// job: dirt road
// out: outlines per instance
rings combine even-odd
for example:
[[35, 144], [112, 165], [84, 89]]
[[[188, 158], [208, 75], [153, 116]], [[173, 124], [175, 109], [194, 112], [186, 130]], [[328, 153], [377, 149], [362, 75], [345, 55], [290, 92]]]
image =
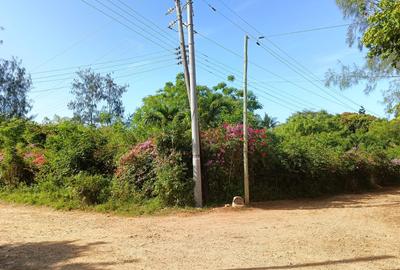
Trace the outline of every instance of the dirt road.
[[306, 201], [280, 201], [257, 206], [251, 209], [236, 211], [232, 209], [216, 209], [209, 212], [190, 215], [127, 218], [94, 213], [76, 212], [60, 212], [45, 208], [0, 204], [0, 269], [42, 270], [53, 269], [191, 269], [229, 269], [233, 270], [248, 269], [375, 269], [395, 270], [400, 268], [400, 189], [392, 189], [384, 192], [360, 195], [347, 195], [324, 200]]

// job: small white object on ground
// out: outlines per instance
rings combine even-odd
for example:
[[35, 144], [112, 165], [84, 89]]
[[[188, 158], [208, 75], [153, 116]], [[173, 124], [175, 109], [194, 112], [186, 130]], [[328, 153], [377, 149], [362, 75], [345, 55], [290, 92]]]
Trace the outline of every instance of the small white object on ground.
[[233, 199], [232, 203], [232, 207], [243, 207], [244, 205], [244, 200], [243, 198], [239, 196], [235, 196]]

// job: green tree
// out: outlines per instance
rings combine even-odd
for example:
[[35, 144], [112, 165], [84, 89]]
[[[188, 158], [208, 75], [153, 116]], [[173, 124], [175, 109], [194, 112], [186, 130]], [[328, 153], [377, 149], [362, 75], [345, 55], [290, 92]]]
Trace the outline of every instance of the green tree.
[[105, 106], [102, 108], [102, 112], [108, 114], [108, 118], [107, 123], [109, 124], [113, 123], [117, 120], [122, 118], [124, 113], [124, 107], [122, 101], [122, 96], [127, 90], [128, 86], [123, 84], [123, 86], [116, 84], [110, 74], [108, 74], [103, 78], [104, 82], [104, 87], [102, 92], [102, 98], [105, 102]]
[[0, 164], [0, 185], [4, 184], [8, 186], [14, 187], [23, 182], [29, 184], [33, 182], [33, 175], [18, 149], [20, 144], [23, 145], [25, 142], [23, 136], [28, 122], [25, 119], [13, 118], [5, 121], [1, 121], [0, 132], [0, 143], [2, 160]]
[[364, 48], [368, 49], [364, 65], [360, 66], [356, 65], [348, 66], [342, 64], [340, 72], [330, 69], [326, 75], [326, 81], [327, 85], [338, 85], [342, 90], [359, 83], [365, 83], [365, 92], [368, 93], [376, 89], [382, 79], [390, 79], [388, 86], [382, 84], [384, 100], [387, 112], [398, 115], [400, 99], [400, 27], [400, 1], [396, 0], [336, 0], [338, 6], [342, 11], [345, 18], [353, 20], [348, 29], [347, 43], [352, 47], [357, 40], [360, 51]]
[[[100, 123], [106, 124], [110, 124], [116, 120], [123, 117], [124, 108], [122, 102], [122, 95], [127, 89], [127, 85], [121, 86], [116, 84], [110, 74], [103, 77], [101, 74], [95, 72], [90, 69], [88, 69], [77, 72], [77, 78], [74, 79], [71, 92], [74, 96], [74, 100], [69, 103], [68, 107], [74, 111], [74, 117], [83, 123], [93, 125]], [[99, 108], [102, 103], [103, 107]]]
[[30, 76], [26, 72], [25, 68], [21, 67], [21, 61], [18, 61], [15, 57], [11, 60], [0, 59], [0, 116], [7, 118], [17, 117], [21, 118], [26, 117], [31, 108], [30, 102], [28, 99], [27, 94], [31, 88], [32, 82]]
[[273, 128], [277, 126], [279, 122], [278, 122], [276, 117], [272, 117], [265, 113], [263, 119], [260, 119], [260, 123], [259, 126], [268, 129]]
[[[186, 94], [185, 85], [182, 74], [178, 74], [175, 84], [170, 82], [166, 84], [164, 88], [158, 91], [155, 95], [149, 96], [143, 99], [143, 106], [138, 109], [134, 114], [132, 118], [132, 126], [137, 132], [138, 136], [142, 139], [146, 139], [161, 131], [164, 132], [179, 131], [182, 135], [186, 132], [190, 136], [190, 113], [189, 106]], [[206, 129], [218, 126], [224, 123], [237, 123], [242, 121], [242, 91], [236, 88], [230, 87], [225, 83], [221, 83], [212, 88], [201, 86], [197, 86], [198, 96], [198, 104], [200, 119], [200, 125], [202, 129]], [[255, 110], [260, 109], [261, 105], [257, 100], [253, 93], [250, 92], [248, 105], [250, 122], [255, 125], [257, 121], [255, 114]]]
[[73, 83], [71, 92], [74, 96], [75, 100], [71, 101], [68, 105], [69, 109], [73, 109], [74, 117], [83, 123], [93, 125], [97, 123], [100, 112], [97, 106], [100, 102], [102, 98], [102, 94], [103, 82], [102, 78], [100, 74], [96, 73], [89, 69], [77, 72], [77, 78], [75, 78]]

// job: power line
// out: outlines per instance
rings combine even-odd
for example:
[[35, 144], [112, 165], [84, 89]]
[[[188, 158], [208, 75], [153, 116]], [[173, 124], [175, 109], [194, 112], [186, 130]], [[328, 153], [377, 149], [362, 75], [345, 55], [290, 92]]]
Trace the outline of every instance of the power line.
[[[155, 58], [151, 58], [139, 61], [130, 62], [112, 65], [99, 67], [94, 68], [92, 69], [96, 71], [106, 69], [106, 70], [111, 68], [120, 67], [125, 67], [122, 69], [115, 69], [110, 72], [114, 72], [125, 69], [127, 65], [128, 66], [135, 65], [132, 67], [136, 67], [145, 65], [153, 63], [157, 63], [157, 61], [148, 63], [150, 62], [148, 61], [155, 60], [163, 61], [166, 60], [173, 60], [175, 59], [170, 57], [176, 55], [167, 54], [169, 55], [165, 55]], [[62, 73], [54, 74], [38, 77], [34, 77], [33, 80], [38, 80], [63, 76], [67, 75], [71, 75], [71, 72], [66, 72]]]
[[90, 37], [97, 34], [107, 28], [104, 26], [108, 26], [110, 24], [108, 23], [103, 26], [97, 29], [89, 34], [87, 34], [82, 38], [76, 41], [69, 46], [58, 53], [54, 55], [48, 59], [34, 67], [33, 66], [33, 70], [35, 70], [47, 64], [62, 55], [63, 55], [80, 44], [81, 43]]
[[[167, 51], [171, 51], [173, 52], [174, 50], [170, 48], [163, 45], [162, 44], [164, 43], [158, 43], [143, 34], [120, 20], [109, 14], [103, 10], [85, 0], [80, 0], [90, 7], [96, 10], [104, 15], [109, 18], [117, 22], [125, 27], [130, 30], [134, 32], [143, 38], [152, 43], [166, 50]], [[123, 18], [127, 18], [123, 15], [121, 16], [120, 13], [114, 11], [100, 2], [96, 0], [96, 2], [100, 3], [101, 5], [106, 7], [106, 9], [110, 10], [114, 13], [116, 14]]]
[[[131, 31], [141, 36], [145, 39], [155, 44], [163, 49], [168, 51], [170, 52], [174, 52], [174, 49], [171, 49], [164, 46], [161, 44], [165, 44], [163, 42], [161, 43], [156, 42], [146, 36], [142, 34], [138, 31], [122, 21], [120, 19], [116, 18], [98, 7], [87, 1], [83, 0], [80, 0], [84, 3], [90, 7], [101, 13], [112, 20], [117, 22], [125, 27]], [[113, 12], [121, 16], [121, 15], [113, 10], [110, 10]], [[97, 1], [99, 3], [103, 5], [101, 6], [104, 6], [109, 9], [111, 9], [101, 3]], [[123, 16], [121, 17], [125, 18], [127, 17]], [[60, 87], [56, 87], [54, 88], [59, 88], [60, 90]], [[65, 78], [68, 79], [72, 79], [70, 78]], [[138, 25], [133, 24], [136, 26]], [[104, 64], [105, 62], [101, 63]]]
[[[299, 68], [300, 72], [304, 73], [305, 74], [309, 73], [314, 80], [318, 81], [318, 77], [311, 71], [309, 70], [303, 65], [285, 51], [282, 49], [272, 41], [268, 40], [270, 44], [271, 44], [279, 51], [294, 62]], [[223, 2], [223, 0], [218, 0], [222, 3], [228, 8], [238, 17], [244, 22], [248, 25], [259, 34], [261, 38], [264, 38], [263, 34], [259, 31], [253, 26], [249, 23], [237, 13]], [[353, 104], [359, 107], [362, 106], [346, 96], [341, 93], [336, 93], [334, 90], [334, 94], [335, 93]], [[256, 44], [263, 48], [269, 53], [274, 55], [280, 58], [280, 56], [275, 54], [272, 50], [268, 49], [264, 46], [258, 40]], [[327, 91], [323, 88], [317, 85], [311, 80], [306, 80], [323, 91], [325, 92]], [[313, 30], [320, 30], [325, 29], [328, 27], [322, 27]], [[288, 63], [287, 67], [291, 68], [291, 67], [290, 63]], [[377, 114], [371, 111], [370, 112], [372, 113], [376, 115], [378, 115]], [[331, 95], [327, 93], [327, 94], [331, 96]], [[339, 99], [334, 98], [337, 100]]]
[[66, 86], [62, 86], [64, 87], [57, 87], [49, 88], [45, 89], [37, 90], [30, 91], [30, 93], [37, 93], [50, 92], [63, 89], [68, 89], [68, 87]]
[[[161, 31], [163, 32], [167, 32], [163, 29], [162, 29], [156, 25], [157, 24], [151, 23]], [[127, 5], [124, 3], [123, 2], [124, 6], [125, 6], [129, 9], [136, 13], [137, 15], [138, 13], [132, 9]], [[148, 21], [148, 19], [143, 16], [140, 17], [143, 18], [143, 19]], [[151, 28], [151, 26], [147, 25], [147, 27]], [[118, 0], [117, 1], [121, 3], [121, 2], [122, 1]], [[169, 38], [169, 35], [167, 35], [167, 38]], [[154, 31], [154, 27], [152, 30]], [[156, 31], [156, 32], [160, 33], [157, 31]], [[282, 99], [281, 100], [282, 102]]]
[[[107, 17], [121, 24], [130, 30], [140, 35], [151, 42], [161, 47], [162, 48], [173, 52], [173, 50], [168, 49], [155, 42], [151, 40], [147, 37], [142, 35], [142, 34], [120, 20], [111, 15], [107, 13], [103, 10], [92, 4], [86, 1], [82, 0], [85, 4], [98, 11]], [[108, 61], [106, 62], [98, 63], [94, 63], [96, 64], [103, 65], [101, 64], [111, 63], [115, 61]], [[92, 65], [84, 65], [84, 66], [80, 66], [70, 67], [71, 68], [81, 68], [85, 66], [91, 66]], [[66, 68], [62, 69], [54, 70], [52, 70], [52, 72], [57, 71], [66, 70]], [[56, 88], [60, 89], [60, 87], [53, 87]], [[104, 4], [100, 3], [101, 4], [104, 6]], [[70, 78], [65, 78], [68, 79], [72, 79]], [[119, 13], [116, 14], [120, 15]], [[125, 18], [127, 17], [122, 16]], [[124, 59], [121, 60], [124, 61]]]
[[[134, 10], [124, 3], [119, 0], [117, 1], [123, 4], [123, 5], [129, 9], [137, 14], [140, 14]], [[157, 27], [160, 31], [167, 32], [156, 25], [157, 24], [152, 23], [155, 27]], [[140, 17], [143, 18], [145, 20], [149, 21], [148, 19], [143, 16]], [[148, 25], [147, 25], [150, 29], [152, 27]], [[154, 29], [153, 30], [154, 32]], [[169, 38], [169, 35], [168, 36]]]
[[278, 37], [287, 36], [305, 33], [319, 31], [335, 29], [340, 28], [347, 27], [351, 24], [341, 24], [337, 25], [327, 26], [313, 28], [295, 31], [289, 32], [279, 33], [268, 35], [266, 36], [269, 38], [273, 38]]
[[[283, 103], [279, 103], [281, 102], [271, 100], [262, 95], [259, 95], [270, 102], [274, 103], [280, 106], [289, 110], [289, 111], [293, 111], [294, 109], [290, 107]], [[210, 70], [206, 68], [201, 65], [199, 65], [199, 68], [206, 72], [211, 74], [220, 79], [222, 78], [221, 76]]]
[[[259, 46], [263, 48], [265, 50], [271, 55], [283, 64], [287, 66], [287, 67], [307, 80], [307, 78], [301, 73], [297, 70], [291, 66], [289, 62], [279, 55], [272, 50], [264, 46], [260, 43], [260, 38], [256, 37], [253, 35], [249, 34], [251, 38], [255, 40]], [[247, 30], [224, 14], [212, 6], [208, 1], [204, 0], [201, 0], [204, 2], [215, 12], [222, 16], [232, 24], [238, 28], [244, 33], [247, 34], [248, 32]], [[330, 96], [334, 99], [336, 100], [335, 103], [339, 102], [341, 105], [346, 107], [349, 105], [347, 105], [331, 95], [330, 93], [325, 93]], [[250, 24], [234, 11], [232, 10], [241, 20], [245, 21], [246, 24], [250, 25]], [[261, 35], [260, 35], [262, 39], [265, 36]], [[255, 27], [251, 26], [253, 29], [257, 29]], [[261, 34], [260, 32], [256, 30], [259, 34]], [[353, 111], [354, 109], [350, 107]], [[325, 91], [325, 89], [322, 90]]]
[[[258, 30], [244, 19], [231, 8], [225, 4], [231, 11], [233, 13], [254, 30], [261, 35], [258, 38], [253, 36], [252, 37], [260, 47], [264, 49], [267, 53], [271, 55], [290, 69], [301, 76], [305, 79], [310, 83], [321, 90], [334, 99], [342, 105], [353, 110], [355, 109], [345, 103], [334, 96], [324, 88], [318, 85], [312, 80], [306, 77], [308, 73], [312, 74], [307, 76], [316, 77], [316, 76], [295, 59], [282, 49], [271, 41], [269, 41], [273, 46], [287, 57], [293, 61], [297, 66], [295, 69], [292, 64], [274, 51], [268, 48], [261, 44], [260, 39], [266, 38]], [[238, 28], [245, 33], [248, 33], [248, 31], [240, 25], [225, 15], [221, 12], [220, 12], [215, 8], [207, 1], [203, 0], [213, 11], [218, 13], [232, 24]], [[359, 106], [360, 105], [344, 95], [333, 92], [333, 93], [338, 95], [350, 102]]]
[[150, 69], [145, 70], [134, 73], [125, 74], [123, 75], [114, 77], [115, 79], [128, 77], [133, 75], [145, 73], [151, 72], [157, 70], [163, 69], [171, 67], [175, 67], [178, 65], [174, 64], [167, 64], [169, 65], [165, 65], [158, 67], [157, 67]]
[[348, 108], [352, 110], [354, 110], [354, 108], [353, 108], [342, 101], [326, 90], [304, 75], [304, 73], [297, 68], [293, 67], [290, 62], [285, 59], [272, 50], [268, 48], [261, 44], [260, 47], [262, 48], [280, 62], [286, 66], [291, 70], [294, 72], [299, 75], [311, 84], [318, 88], [336, 101], [335, 103]]
[[[124, 6], [129, 10], [147, 22], [148, 22], [147, 27], [152, 28], [149, 24], [158, 29], [160, 31], [155, 31], [159, 33], [162, 32], [164, 32], [163, 37], [168, 39], [176, 43], [174, 39], [171, 39], [171, 38], [168, 31], [167, 31], [156, 24], [151, 20], [147, 18], [131, 7], [123, 1], [119, 0], [116, 0]], [[154, 28], [153, 29], [154, 31]]]
[[[165, 32], [166, 32], [165, 30], [159, 27], [155, 24], [153, 23], [145, 17], [143, 16], [140, 17], [147, 21], [151, 22], [151, 24], [158, 28], [160, 31]], [[141, 14], [137, 12], [129, 6], [124, 3], [120, 0], [116, 0], [121, 3], [130, 10], [134, 12], [136, 12], [134, 13], [139, 15]], [[153, 28], [147, 24], [146, 26], [150, 28]], [[158, 33], [159, 33], [159, 31], [155, 31]], [[153, 31], [155, 30], [153, 29], [152, 29]], [[169, 37], [169, 35], [166, 36]], [[109, 1], [111, 0], [107, 0]]]
[[[305, 29], [294, 31], [280, 33], [270, 34], [272, 35], [267, 35], [268, 38], [285, 36], [310, 32], [326, 30], [327, 30], [346, 27], [350, 25], [350, 24], [346, 23], [348, 24], [342, 24], [326, 26], [310, 28], [309, 29]], [[222, 5], [234, 14], [240, 19], [248, 26], [254, 30], [255, 32], [260, 33], [256, 28], [245, 19], [237, 12], [227, 4], [226, 4], [224, 0], [218, 0]]]
[[[284, 102], [280, 104], [291, 104], [290, 105], [299, 109], [301, 110], [304, 108], [299, 107], [297, 104], [290, 102], [272, 94], [265, 91], [257, 87], [252, 86], [251, 89], [255, 90], [256, 91], [262, 92], [262, 93], [282, 102]], [[197, 61], [203, 65], [203, 69], [206, 69], [208, 72], [217, 76], [215, 73], [216, 72], [220, 74], [219, 77], [219, 78], [223, 78], [223, 77], [225, 74], [214, 67], [213, 67], [208, 64], [201, 61]], [[210, 72], [210, 68], [211, 69], [214, 73], [212, 73]], [[240, 89], [241, 87], [239, 86], [235, 86]], [[204, 66], [207, 67], [207, 68], [204, 68]], [[239, 82], [241, 82], [240, 80]], [[288, 105], [284, 105], [286, 106]], [[207, 69], [208, 68], [208, 71]]]
[[[176, 64], [167, 64], [169, 65], [164, 65], [156, 67], [150, 69], [142, 70], [132, 73], [127, 74], [123, 74], [119, 76], [114, 77], [114, 79], [124, 78], [127, 77], [134, 76], [139, 74], [148, 73], [154, 71], [172, 67], [176, 66]], [[31, 91], [30, 93], [37, 93], [50, 92], [54, 92], [58, 90], [64, 89], [68, 89], [68, 87], [54, 87], [56, 88], [51, 88], [43, 89], [35, 91]]]
[[[35, 83], [45, 83], [57, 81], [63, 81], [73, 79], [73, 75], [72, 77], [70, 73], [66, 73], [70, 76], [67, 77], [59, 78], [56, 79], [42, 80], [35, 81]], [[142, 64], [143, 65], [138, 65], [132, 68], [142, 67], [144, 66], [153, 65], [159, 63], [172, 62], [170, 61], [174, 59], [165, 59], [148, 63]], [[111, 73], [123, 70], [128, 70], [130, 69], [122, 68], [120, 69], [116, 69], [109, 72], [110, 73]], [[175, 63], [174, 65], [176, 65]], [[43, 78], [45, 78], [44, 76]]]
[[[232, 73], [231, 67], [230, 67], [223, 63], [215, 59], [213, 59], [208, 56], [204, 54], [200, 54], [199, 57], [202, 57], [205, 61], [209, 62], [208, 59], [212, 61], [214, 65], [216, 65], [220, 66], [220, 68], [225, 70], [232, 75], [237, 76], [235, 77], [240, 77], [240, 75], [241, 71], [234, 70]], [[252, 76], [249, 76], [250, 80], [249, 85], [256, 84], [262, 87], [269, 89], [273, 91], [274, 90], [281, 92], [284, 90], [280, 89], [259, 81]], [[286, 97], [287, 95], [289, 99], [295, 100], [300, 103], [302, 103], [303, 106], [307, 107], [311, 105], [315, 107], [319, 107], [314, 104], [308, 101], [306, 101], [294, 95], [287, 93], [286, 92]]]
[[[98, 0], [93, 0], [95, 1], [108, 10], [122, 18], [127, 21], [132, 25], [133, 25], [138, 28], [147, 35], [152, 35], [150, 36], [158, 41], [159, 42], [153, 42], [153, 43], [162, 47], [164, 47], [160, 44], [165, 44], [165, 39], [162, 39], [154, 35], [149, 34], [148, 32], [144, 31], [140, 25], [136, 24], [138, 18], [131, 14], [133, 13], [127, 11], [109, 0], [106, 0], [109, 2], [118, 9], [120, 10], [128, 16], [133, 18], [136, 20], [134, 21], [133, 21], [129, 18], [117, 11], [116, 11], [109, 6], [106, 5], [102, 2]], [[177, 45], [175, 41], [172, 41], [170, 45], [170, 46], [174, 47]], [[145, 25], [143, 22], [139, 21], [141, 23]], [[140, 33], [137, 30], [136, 33]], [[146, 39], [150, 40], [152, 39], [148, 38]], [[141, 35], [144, 37], [144, 34]]]
[[[322, 95], [319, 93], [311, 90], [291, 81], [284, 77], [254, 62], [249, 60], [249, 63], [254, 66], [265, 72], [274, 76], [289, 84], [293, 85], [293, 86], [306, 92], [312, 93], [313, 94], [325, 100], [338, 105], [343, 107], [343, 105]], [[208, 41], [213, 43], [224, 50], [237, 57], [241, 59], [244, 59], [241, 55], [230, 49], [218, 42], [212, 39], [201, 33], [197, 30], [196, 33]]]
[[126, 58], [122, 58], [108, 61], [100, 62], [96, 62], [89, 64], [85, 64], [72, 66], [61, 68], [54, 69], [41, 71], [30, 73], [34, 75], [37, 74], [50, 73], [67, 70], [72, 69], [76, 69], [94, 66], [101, 65], [123, 62], [139, 58], [148, 56], [152, 56], [161, 54], [165, 54], [165, 51], [158, 51], [156, 52], [148, 53], [141, 55]]
[[[115, 13], [120, 16], [124, 18], [125, 19], [126, 19], [132, 23], [132, 21], [131, 21], [124, 16], [119, 13], [114, 11], [115, 10], [111, 10], [108, 6], [106, 6], [98, 1], [96, 0], [98, 2], [103, 6], [109, 9], [114, 13]], [[86, 1], [82, 0], [83, 2], [87, 3]], [[104, 10], [102, 13], [104, 14]], [[98, 8], [95, 9], [99, 10]], [[120, 1], [119, 1], [120, 3], [122, 2]], [[91, 5], [92, 7], [94, 6], [92, 5]], [[120, 20], [119, 22], [121, 23]]]
[[[124, 13], [131, 17], [135, 19], [135, 22], [138, 22], [146, 27], [151, 30], [152, 30], [153, 33], [160, 34], [160, 31], [154, 30], [154, 28], [150, 27], [149, 26], [146, 22], [143, 22], [142, 15], [139, 17], [132, 14], [141, 14], [137, 12], [128, 5], [123, 2], [118, 0], [118, 2], [122, 4], [125, 8], [123, 8], [112, 1], [111, 0], [107, 0], [109, 3]], [[120, 16], [125, 18], [127, 20], [136, 26], [138, 26], [129, 19], [120, 14]], [[175, 41], [171, 41], [168, 37], [167, 40], [171, 42], [172, 46], [175, 46], [176, 42]], [[165, 40], [165, 38], [166, 38], [161, 32], [161, 34]], [[97, 0], [94, 1], [101, 3]], [[105, 6], [104, 4], [101, 5]], [[156, 39], [160, 40], [159, 38]], [[110, 10], [112, 10], [111, 7]], [[164, 40], [163, 40], [164, 42], [166, 41]]]

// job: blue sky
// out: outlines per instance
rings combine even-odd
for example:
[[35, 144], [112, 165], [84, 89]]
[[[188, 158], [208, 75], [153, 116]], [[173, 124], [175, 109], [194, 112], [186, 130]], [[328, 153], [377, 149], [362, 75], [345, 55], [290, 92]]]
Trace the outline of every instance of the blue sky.
[[[166, 11], [173, 5], [173, 0], [122, 0], [133, 10], [124, 7], [116, 0], [85, 0], [103, 10], [100, 2], [124, 16], [119, 17], [109, 9], [105, 10], [132, 29], [127, 28], [88, 6], [80, 0], [1, 0], [0, 25], [6, 29], [0, 32], [0, 38], [5, 42], [0, 47], [0, 58], [19, 57], [32, 76], [34, 89], [29, 93], [33, 103], [32, 114], [37, 115], [36, 120], [41, 121], [45, 116], [52, 117], [56, 114], [62, 116], [72, 116], [66, 105], [72, 99], [69, 88], [77, 66], [95, 64], [93, 68], [102, 73], [113, 72], [119, 84], [129, 84], [128, 92], [123, 97], [126, 113], [132, 113], [140, 105], [143, 97], [153, 94], [168, 81], [173, 81], [182, 67], [177, 65], [171, 50], [178, 45], [177, 33], [167, 28], [169, 22], [175, 19], [173, 15], [165, 16]], [[335, 89], [334, 99], [322, 91], [319, 82], [310, 83], [255, 44], [255, 39], [249, 40], [249, 82], [264, 107], [259, 113], [265, 112], [283, 121], [293, 112], [303, 109], [325, 109], [334, 113], [359, 109], [349, 99], [384, 117], [381, 94], [377, 91], [367, 96], [362, 92], [362, 87], [355, 87], [342, 93]], [[218, 0], [194, 0], [195, 16], [195, 27], [202, 36], [196, 35], [197, 62], [198, 70], [197, 79], [199, 84], [214, 86], [231, 73], [239, 76], [233, 86], [241, 87], [242, 59], [208, 41], [213, 40], [239, 54], [243, 54], [243, 31], [224, 18], [221, 13], [249, 31], [251, 37], [258, 34], [237, 17]], [[265, 36], [324, 26], [346, 24], [333, 0], [309, 0], [305, 1], [289, 0], [224, 0], [231, 8]], [[263, 46], [271, 49], [283, 56], [283, 52], [295, 59], [322, 80], [328, 68], [337, 67], [338, 59], [344, 63], [362, 63], [363, 54], [354, 48], [349, 48], [345, 42], [346, 27], [270, 38], [280, 51], [263, 39]], [[141, 16], [152, 21], [145, 26], [136, 19], [132, 10]], [[209, 2], [219, 12], [213, 12], [205, 2]], [[264, 70], [271, 70], [277, 77]], [[115, 5], [121, 6], [120, 11]], [[292, 67], [293, 61], [289, 59]]]

